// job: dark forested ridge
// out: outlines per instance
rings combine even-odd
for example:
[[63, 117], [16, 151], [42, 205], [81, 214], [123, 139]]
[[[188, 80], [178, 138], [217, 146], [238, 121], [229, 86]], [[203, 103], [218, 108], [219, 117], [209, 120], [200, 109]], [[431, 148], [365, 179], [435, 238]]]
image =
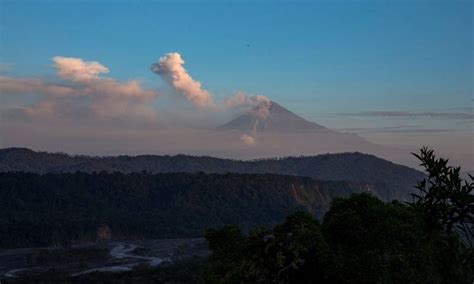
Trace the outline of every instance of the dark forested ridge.
[[353, 181], [371, 183], [386, 183], [389, 191], [378, 196], [387, 201], [394, 199], [407, 199], [417, 181], [424, 177], [421, 172], [408, 167], [395, 164], [372, 155], [357, 153], [328, 154], [304, 157], [293, 157], [247, 161], [232, 160], [201, 156], [202, 157], [185, 155], [167, 156], [146, 155], [138, 156], [94, 157], [86, 156], [71, 156], [66, 154], [56, 153], [37, 152], [24, 148], [6, 148], [0, 150], [0, 172], [17, 171], [40, 173], [53, 173], [81, 171], [90, 173], [100, 171], [129, 173], [134, 172], [166, 173], [181, 172], [196, 173], [200, 172], [211, 173], [267, 173], [309, 177], [321, 180]]
[[[99, 240], [96, 244], [36, 249], [5, 250], [4, 258], [13, 263], [10, 267], [3, 265], [5, 279], [15, 276], [19, 283], [217, 283], [474, 283], [473, 221], [474, 176], [464, 180], [460, 178], [461, 168], [449, 166], [447, 159], [436, 158], [434, 151], [424, 147], [416, 156], [429, 175], [418, 181], [412, 202], [384, 202], [376, 197], [386, 194], [394, 195], [385, 183], [369, 183], [350, 181], [320, 181], [312, 178], [271, 174], [161, 173], [84, 172], [43, 174], [19, 172], [0, 173], [0, 248], [54, 245]], [[197, 254], [189, 261], [177, 258], [156, 268], [151, 262], [123, 263], [121, 267], [134, 267], [130, 272], [91, 272], [103, 268], [117, 268], [119, 257], [111, 253], [118, 247], [134, 249], [131, 257], [150, 260], [142, 255], [155, 255], [165, 247], [156, 245], [154, 238], [204, 236], [212, 253]], [[21, 255], [32, 251], [25, 261], [32, 267], [19, 266]], [[175, 248], [180, 255], [189, 255], [184, 246]], [[60, 265], [73, 259], [83, 259], [72, 265]], [[106, 247], [112, 250], [109, 258]]]
[[320, 217], [328, 208], [331, 200], [337, 196], [348, 196], [353, 193], [371, 191], [376, 195], [387, 190], [384, 184], [373, 184], [338, 181], [317, 181], [310, 178], [278, 175], [179, 173], [158, 174], [138, 173], [70, 173], [50, 174], [18, 173], [0, 173], [0, 247], [39, 246], [81, 241], [95, 240], [98, 228], [105, 225], [111, 229], [113, 238], [158, 238], [202, 236], [204, 228], [219, 227], [226, 224], [238, 224], [244, 229], [262, 225], [272, 225], [282, 220], [289, 214], [298, 210], [304, 210]]
[[317, 156], [245, 161], [181, 155], [173, 156], [128, 156], [106, 157], [72, 156], [66, 154], [38, 152], [22, 148], [0, 149], [0, 246], [32, 246], [94, 239], [98, 228], [104, 225], [111, 227], [114, 238], [157, 238], [201, 236], [204, 229], [229, 224], [240, 224], [244, 229], [262, 225], [274, 225], [292, 212], [303, 209], [319, 217], [323, 215], [333, 197], [348, 196], [355, 192], [370, 192], [383, 200], [408, 199], [417, 181], [422, 178], [424, 174], [410, 168], [394, 164], [374, 156], [357, 153], [331, 154]]

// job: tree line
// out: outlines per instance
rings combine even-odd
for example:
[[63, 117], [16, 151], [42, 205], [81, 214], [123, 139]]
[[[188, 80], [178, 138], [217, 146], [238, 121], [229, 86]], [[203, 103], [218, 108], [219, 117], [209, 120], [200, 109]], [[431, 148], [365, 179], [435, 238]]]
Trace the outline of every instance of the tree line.
[[260, 227], [245, 234], [236, 226], [208, 230], [206, 236], [213, 253], [203, 274], [203, 282], [208, 283], [471, 283], [474, 279], [474, 252], [472, 243], [474, 224], [474, 185], [472, 175], [469, 182], [460, 178], [460, 168], [448, 166], [448, 159], [436, 158], [432, 149], [422, 148], [420, 154], [416, 154], [429, 177], [418, 182], [417, 190], [412, 202], [404, 203], [396, 201], [385, 203], [375, 197], [365, 193], [353, 195], [349, 198], [335, 198], [321, 223], [306, 212], [293, 213], [282, 223], [270, 229]]
[[337, 181], [316, 181], [310, 178], [276, 175], [239, 174], [169, 173], [165, 174], [105, 172], [93, 173], [76, 172], [39, 175], [34, 173], [12, 172], [14, 173], [0, 173], [0, 248], [26, 247], [64, 245], [107, 239], [143, 239], [196, 237], [203, 236], [206, 228], [222, 226], [228, 224], [239, 224], [244, 231], [260, 225], [271, 226], [283, 220], [287, 215], [299, 210], [305, 210], [316, 216], [322, 216], [327, 209], [332, 198], [370, 189], [374, 192], [386, 192], [384, 184], [373, 185], [364, 183]]

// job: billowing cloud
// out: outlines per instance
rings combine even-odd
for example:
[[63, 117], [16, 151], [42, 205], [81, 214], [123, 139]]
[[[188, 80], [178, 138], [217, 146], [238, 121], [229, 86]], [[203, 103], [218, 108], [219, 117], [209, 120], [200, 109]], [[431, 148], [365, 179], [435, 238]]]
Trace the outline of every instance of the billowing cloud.
[[269, 110], [271, 106], [271, 101], [268, 97], [261, 95], [254, 95], [250, 96], [244, 93], [245, 92], [238, 91], [234, 96], [226, 98], [224, 101], [224, 106], [227, 108], [237, 108], [247, 106], [252, 106], [251, 112], [255, 115], [260, 119], [265, 119], [269, 114]]
[[249, 145], [255, 145], [256, 143], [256, 139], [253, 137], [247, 134], [244, 134], [240, 136], [240, 139], [244, 144]]
[[240, 140], [244, 143], [248, 145], [253, 145], [257, 143], [256, 137], [257, 135], [257, 128], [260, 122], [266, 120], [270, 113], [271, 101], [268, 97], [260, 95], [254, 95], [250, 96], [240, 91], [233, 96], [225, 99], [224, 104], [225, 108], [238, 108], [240, 107], [251, 106], [250, 113], [256, 117], [252, 129], [252, 135], [246, 134], [240, 135]]
[[169, 53], [161, 57], [158, 62], [152, 65], [152, 71], [162, 77], [167, 82], [179, 93], [182, 95], [195, 106], [201, 108], [216, 108], [213, 98], [207, 90], [202, 89], [200, 81], [194, 81], [183, 66], [185, 62], [184, 61], [179, 53], [173, 52], [175, 53]]
[[155, 118], [155, 111], [151, 104], [152, 100], [157, 96], [157, 92], [143, 89], [138, 81], [134, 80], [123, 82], [119, 82], [114, 79], [98, 77], [102, 73], [107, 73], [109, 69], [97, 62], [90, 62], [77, 58], [56, 57], [53, 58], [55, 68], [59, 77], [65, 80], [68, 84], [48, 83], [34, 79], [21, 79], [5, 77], [0, 77], [0, 89], [3, 95], [18, 94], [37, 94], [40, 101], [30, 106], [21, 106], [14, 109], [29, 117], [38, 118], [65, 117], [74, 116], [105, 119], [128, 118], [136, 120], [145, 120], [149, 121]]
[[78, 82], [85, 81], [98, 78], [98, 75], [102, 73], [108, 73], [109, 69], [97, 62], [93, 61], [85, 61], [80, 58], [64, 57], [59, 56], [55, 56], [53, 59], [54, 64], [52, 65], [56, 68], [58, 76], [66, 80], [76, 81]]
[[255, 95], [257, 96], [252, 96], [250, 97], [250, 101], [251, 101], [253, 106], [254, 106], [252, 110], [258, 118], [262, 119], [266, 119], [268, 117], [271, 105], [271, 102], [269, 98], [265, 96], [259, 95]]
[[254, 95], [250, 96], [241, 91], [236, 92], [234, 96], [225, 98], [224, 101], [223, 107], [215, 103], [213, 98], [207, 90], [203, 89], [200, 82], [193, 79], [189, 74], [184, 67], [184, 61], [179, 53], [173, 52], [163, 56], [151, 67], [152, 71], [162, 77], [172, 88], [195, 106], [199, 108], [218, 109], [227, 109], [245, 107], [251, 107], [251, 111], [261, 119], [265, 119], [268, 115], [271, 102], [267, 97], [259, 95]]
[[[133, 80], [121, 82], [109, 77], [104, 76], [110, 71], [106, 66], [96, 61], [89, 61], [74, 57], [57, 56], [52, 58], [52, 66], [56, 71], [59, 80], [49, 81], [30, 78], [17, 78], [0, 76], [0, 90], [3, 95], [9, 96], [9, 100], [15, 100], [18, 94], [30, 94], [35, 96], [26, 96], [27, 100], [35, 100], [29, 105], [25, 105], [23, 98], [17, 100], [24, 102], [17, 105], [2, 108], [2, 112], [10, 117], [27, 117], [37, 119], [46, 118], [69, 119], [81, 121], [115, 120], [119, 119], [132, 122], [141, 121], [152, 122], [157, 120], [157, 114], [152, 102], [159, 95], [156, 91], [143, 89], [139, 81]], [[258, 95], [249, 95], [239, 90], [233, 97], [225, 99], [224, 104], [216, 104], [208, 91], [202, 88], [200, 83], [192, 78], [183, 67], [184, 61], [178, 53], [169, 53], [164, 56], [152, 67], [153, 71], [159, 75], [190, 102], [199, 108], [218, 110], [243, 107], [249, 108], [249, 112], [254, 113], [258, 118], [254, 128], [268, 116], [271, 102], [267, 97]], [[256, 134], [248, 134], [249, 138], [243, 139], [249, 144], [256, 144]]]

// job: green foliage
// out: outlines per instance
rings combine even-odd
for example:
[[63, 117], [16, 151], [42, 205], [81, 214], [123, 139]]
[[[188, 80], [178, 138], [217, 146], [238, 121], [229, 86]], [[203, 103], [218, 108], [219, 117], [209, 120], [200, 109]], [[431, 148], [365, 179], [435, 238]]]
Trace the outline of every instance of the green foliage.
[[[437, 158], [433, 150], [426, 147], [420, 148], [420, 154], [412, 154], [422, 161], [420, 165], [424, 167], [428, 177], [418, 182], [416, 186], [418, 190], [418, 194], [413, 194], [414, 200], [410, 205], [417, 211], [423, 220], [426, 233], [432, 235], [433, 246], [436, 247], [436, 252], [444, 257], [443, 261], [438, 264], [446, 266], [444, 270], [445, 274], [453, 278], [463, 274], [466, 268], [471, 270], [471, 278], [474, 278], [474, 250], [473, 246], [474, 236], [474, 177], [468, 174], [470, 181], [464, 180], [460, 177], [461, 167], [453, 167], [448, 165], [449, 159]], [[451, 263], [459, 263], [457, 267], [450, 266]], [[459, 241], [458, 236], [461, 236], [462, 241]]]
[[[166, 174], [133, 173], [129, 174], [100, 172], [92, 174], [77, 172], [75, 173], [49, 174], [41, 175], [29, 173], [0, 173], [0, 248], [59, 245], [104, 239], [104, 235], [113, 239], [130, 238], [174, 238], [202, 236], [206, 228], [223, 226], [229, 224], [238, 224], [244, 231], [260, 225], [271, 226], [283, 220], [287, 215], [299, 210], [307, 210], [317, 215], [321, 215], [326, 211], [333, 196], [346, 196], [368, 186], [365, 184], [323, 181], [315, 181], [309, 178], [274, 175], [214, 174], [188, 174], [184, 173]], [[107, 234], [97, 234], [107, 228]]]
[[[204, 274], [208, 283], [427, 283], [470, 283], [473, 279], [473, 260], [472, 248], [467, 247], [466, 243], [470, 244], [473, 212], [473, 183], [460, 180], [460, 168], [448, 167], [447, 160], [435, 158], [432, 150], [423, 148], [418, 156], [429, 176], [418, 183], [417, 188], [420, 192], [413, 203], [405, 204], [396, 201], [385, 203], [376, 197], [366, 193], [354, 194], [349, 198], [335, 198], [332, 202], [329, 210], [325, 215], [321, 227], [308, 213], [296, 213], [288, 217], [285, 222], [270, 229], [257, 229], [244, 236], [236, 229], [225, 228], [220, 231], [212, 230], [212, 234], [207, 235], [210, 247], [214, 252]], [[226, 244], [225, 240], [231, 232], [239, 238], [237, 244]], [[459, 238], [458, 232], [464, 233], [464, 239]]]
[[206, 236], [213, 253], [204, 273], [205, 283], [466, 283], [471, 268], [465, 264], [467, 249], [455, 234], [433, 233], [427, 234], [424, 228], [424, 220], [413, 207], [397, 202], [385, 203], [373, 196], [364, 194], [353, 194], [350, 198], [335, 198], [321, 226], [312, 216], [304, 212], [299, 212], [289, 216], [286, 221], [269, 229], [255, 229], [244, 236], [236, 227], [227, 227], [220, 230], [210, 230]]
[[365, 194], [359, 194], [347, 199], [339, 198], [334, 200], [331, 208], [325, 216], [323, 224], [323, 232], [326, 239], [337, 256], [338, 263], [343, 267], [341, 275], [344, 275], [343, 279], [350, 279], [356, 283], [446, 283], [456, 280], [460, 283], [464, 280], [469, 269], [464, 263], [463, 257], [466, 251], [461, 242], [455, 235], [433, 234], [427, 234], [423, 229], [425, 223], [416, 210], [409, 206], [397, 202], [385, 203], [372, 196]]
[[88, 156], [70, 156], [60, 153], [35, 152], [24, 148], [7, 148], [0, 150], [0, 172], [9, 172], [60, 173], [68, 172], [73, 173], [78, 171], [91, 173], [105, 171], [110, 173], [115, 172], [129, 173], [133, 172], [164, 173], [180, 172], [197, 173], [240, 173], [263, 174], [270, 173], [274, 174], [309, 177], [319, 180], [350, 181], [361, 182], [373, 184], [384, 183], [384, 191], [373, 192], [384, 201], [409, 198], [416, 181], [424, 177], [420, 172], [405, 166], [398, 165], [371, 155], [359, 153], [344, 153], [302, 157], [292, 157], [246, 161], [223, 159], [203, 156], [201, 157], [184, 155], [166, 156], [145, 155], [141, 156], [92, 157]]
[[[208, 229], [205, 234], [212, 252], [208, 262], [197, 266], [191, 263], [159, 268], [139, 267], [131, 272], [115, 274], [97, 273], [74, 278], [52, 271], [25, 283], [43, 282], [90, 283], [166, 282], [197, 283], [199, 271], [203, 283], [473, 283], [473, 269], [472, 231], [473, 219], [473, 183], [460, 179], [460, 168], [449, 167], [446, 159], [437, 159], [431, 149], [423, 148], [418, 156], [427, 172], [427, 177], [418, 183], [413, 203], [385, 202], [367, 193], [349, 195], [360, 190], [361, 186], [343, 182], [323, 182], [305, 178], [274, 175], [202, 174], [94, 173], [54, 174], [0, 173], [0, 246], [51, 244], [95, 238], [98, 227], [109, 226], [113, 237], [179, 237], [199, 235], [205, 227], [218, 227], [222, 229]], [[327, 211], [321, 224], [313, 217]], [[178, 156], [193, 162], [193, 157]], [[57, 257], [46, 254], [43, 258]], [[237, 223], [240, 227], [230, 225]]]
[[420, 150], [420, 154], [413, 154], [420, 160], [428, 175], [428, 178], [419, 181], [416, 187], [419, 191], [419, 194], [413, 194], [414, 198], [413, 206], [421, 211], [428, 229], [431, 230], [443, 230], [448, 234], [454, 231], [462, 232], [463, 236], [472, 249], [473, 245], [474, 231], [474, 177], [469, 174], [470, 182], [460, 178], [460, 167], [454, 167], [448, 166], [448, 159], [436, 158], [433, 150], [424, 147]]
[[213, 263], [212, 267], [207, 267], [206, 269], [207, 273], [204, 279], [205, 282], [216, 283], [229, 283], [237, 281], [240, 273], [239, 266], [236, 265], [236, 260], [242, 259], [245, 253], [245, 243], [244, 245], [245, 237], [237, 226], [226, 226], [221, 229], [208, 229], [205, 234], [206, 238], [208, 241], [209, 247], [213, 252], [212, 258]]
[[257, 228], [244, 236], [236, 227], [226, 227], [219, 230], [209, 230], [206, 234], [210, 247], [214, 253], [211, 257], [203, 278], [205, 283], [278, 283], [282, 281], [298, 283], [304, 283], [309, 276], [316, 280], [330, 279], [334, 264], [329, 249], [322, 236], [318, 222], [309, 214], [305, 212], [298, 212], [288, 217], [282, 224], [277, 225], [272, 229]]

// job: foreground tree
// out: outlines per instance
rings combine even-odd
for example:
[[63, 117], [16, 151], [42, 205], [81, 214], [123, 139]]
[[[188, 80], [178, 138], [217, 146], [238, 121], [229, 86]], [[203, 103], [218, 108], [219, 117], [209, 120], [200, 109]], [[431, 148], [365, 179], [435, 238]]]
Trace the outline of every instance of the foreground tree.
[[329, 249], [321, 233], [319, 224], [311, 215], [305, 212], [298, 212], [288, 217], [285, 222], [276, 226], [272, 229], [259, 228], [252, 231], [247, 235], [243, 235], [237, 227], [229, 226], [219, 230], [210, 229], [206, 233], [206, 237], [213, 252], [203, 278], [205, 283], [298, 283], [329, 282], [333, 278], [336, 265]]
[[[435, 251], [443, 256], [443, 249], [446, 253], [451, 252], [451, 256], [455, 256], [460, 261], [459, 266], [454, 267], [448, 265], [454, 262], [449, 258], [442, 259], [442, 264], [448, 264], [444, 272], [453, 277], [465, 274], [465, 270], [470, 271], [469, 276], [471, 283], [474, 279], [474, 250], [473, 246], [474, 234], [474, 176], [467, 174], [469, 181], [461, 177], [461, 168], [448, 165], [449, 159], [437, 158], [433, 150], [426, 147], [422, 147], [419, 154], [413, 153], [421, 162], [420, 166], [424, 166], [427, 177], [417, 183], [418, 194], [413, 194], [413, 201], [410, 205], [414, 208], [423, 219], [425, 233], [434, 240]], [[455, 242], [458, 240], [457, 236], [461, 236], [462, 242]]]
[[427, 279], [432, 272], [423, 263], [429, 260], [427, 253], [423, 248], [421, 236], [421, 225], [414, 211], [397, 202], [386, 204], [380, 200], [368, 194], [360, 194], [345, 198], [338, 198], [334, 200], [330, 209], [325, 216], [322, 229], [325, 238], [337, 257], [337, 261], [340, 265], [341, 282], [348, 283], [392, 283], [396, 282], [419, 283], [423, 279]]
[[439, 231], [427, 233], [422, 216], [412, 207], [399, 202], [385, 203], [368, 194], [360, 194], [345, 198], [339, 198], [335, 199], [323, 222], [322, 229], [325, 239], [336, 256], [341, 268], [339, 274], [343, 283], [466, 283], [470, 267], [466, 262], [467, 249], [455, 233], [448, 234]]
[[462, 179], [460, 175], [461, 170], [460, 167], [453, 167], [448, 165], [448, 159], [436, 158], [433, 150], [424, 147], [420, 150], [420, 154], [414, 154], [421, 162], [421, 166], [424, 167], [428, 177], [418, 182], [416, 187], [420, 192], [417, 194], [413, 194], [414, 200], [412, 206], [422, 213], [426, 225], [428, 230], [442, 230], [449, 234], [455, 231], [461, 233], [464, 239], [472, 249], [473, 245], [474, 221], [474, 177], [469, 174], [470, 182]]
[[[282, 223], [270, 229], [259, 228], [244, 235], [237, 227], [226, 227], [222, 229], [207, 231], [206, 237], [213, 252], [204, 274], [204, 282], [211, 283], [471, 283], [473, 266], [471, 241], [472, 233], [473, 199], [472, 182], [462, 181], [459, 175], [460, 169], [447, 166], [447, 160], [437, 159], [431, 150], [423, 148], [418, 156], [427, 170], [428, 177], [416, 185], [420, 192], [416, 195], [413, 203], [406, 204], [396, 201], [387, 204], [369, 194], [355, 194], [348, 198], [335, 198], [325, 216], [321, 226], [309, 213], [299, 212], [291, 215]], [[460, 240], [458, 233], [462, 233], [464, 239]]]

